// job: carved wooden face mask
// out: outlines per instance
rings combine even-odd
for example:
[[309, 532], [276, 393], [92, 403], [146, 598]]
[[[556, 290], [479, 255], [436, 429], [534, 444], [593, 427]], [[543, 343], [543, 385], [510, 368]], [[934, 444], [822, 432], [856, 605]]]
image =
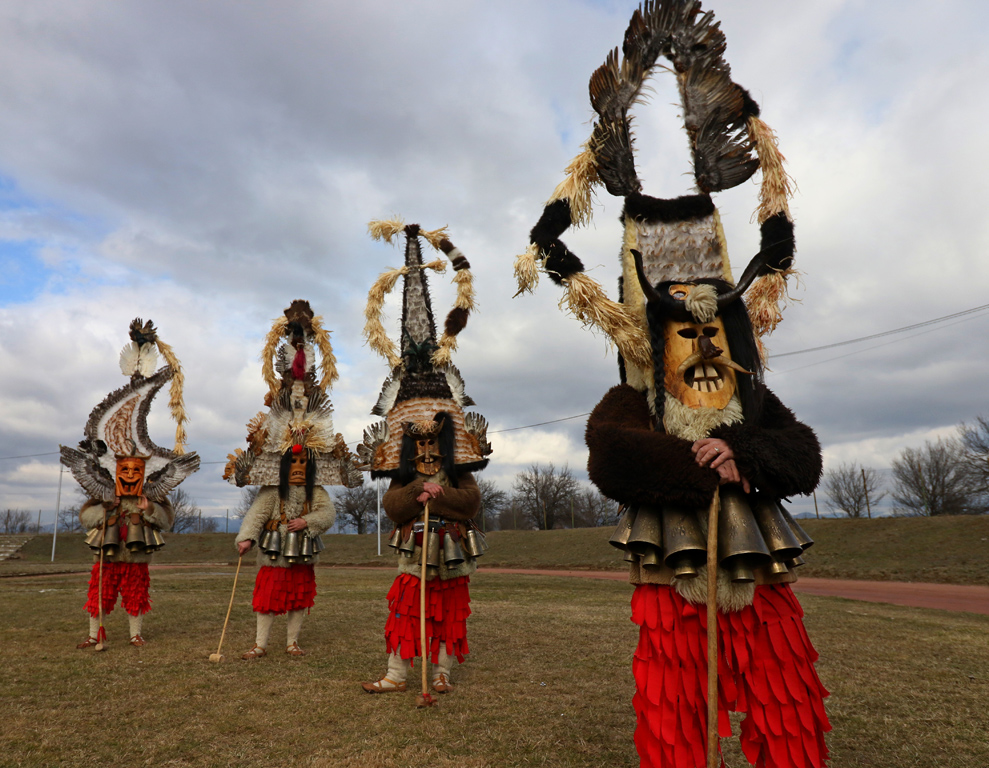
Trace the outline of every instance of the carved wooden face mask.
[[117, 459], [116, 468], [115, 495], [122, 497], [137, 497], [142, 495], [145, 470], [145, 463], [143, 459], [135, 457]]
[[307, 451], [304, 449], [299, 452], [292, 455], [288, 475], [288, 485], [306, 485], [306, 473], [308, 457], [307, 456]]
[[438, 438], [430, 436], [422, 436], [415, 439], [415, 446], [416, 450], [415, 461], [417, 472], [424, 475], [431, 476], [439, 472], [442, 467], [442, 461], [444, 457], [439, 451]]
[[670, 320], [665, 322], [664, 386], [671, 395], [690, 408], [710, 408], [723, 409], [728, 405], [736, 389], [736, 371], [745, 374], [750, 373], [731, 360], [724, 324], [720, 317], [714, 317], [708, 322], [685, 322]]

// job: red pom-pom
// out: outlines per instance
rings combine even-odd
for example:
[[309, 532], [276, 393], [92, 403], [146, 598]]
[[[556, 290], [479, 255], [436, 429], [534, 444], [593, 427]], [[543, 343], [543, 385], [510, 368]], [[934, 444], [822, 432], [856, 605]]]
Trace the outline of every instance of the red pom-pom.
[[297, 454], [301, 453], [302, 450], [302, 446], [298, 444], [293, 444], [292, 449], [293, 454]]

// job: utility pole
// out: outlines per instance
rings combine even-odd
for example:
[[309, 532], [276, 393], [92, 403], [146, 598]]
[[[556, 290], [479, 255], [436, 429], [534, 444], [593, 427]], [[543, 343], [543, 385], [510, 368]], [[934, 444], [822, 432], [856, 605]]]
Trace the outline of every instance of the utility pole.
[[870, 520], [871, 518], [871, 508], [869, 500], [865, 471], [864, 467], [862, 467], [861, 470], [863, 484], [863, 488], [867, 507], [867, 513]]
[[574, 509], [573, 496], [571, 496], [570, 500], [571, 522], [571, 528], [573, 529], [575, 528], [574, 515]]
[[818, 507], [818, 504], [816, 496], [816, 491], [815, 489], [812, 493], [814, 501], [815, 507], [815, 514], [818, 520], [820, 518]]
[[377, 553], [379, 557], [382, 555], [381, 548], [381, 477], [376, 481], [377, 499], [377, 515], [376, 519], [377, 541]]
[[41, 518], [42, 511], [39, 509], [37, 522], [36, 527], [36, 535], [40, 534], [40, 530]]
[[229, 534], [229, 509], [228, 507], [225, 511], [225, 533]]

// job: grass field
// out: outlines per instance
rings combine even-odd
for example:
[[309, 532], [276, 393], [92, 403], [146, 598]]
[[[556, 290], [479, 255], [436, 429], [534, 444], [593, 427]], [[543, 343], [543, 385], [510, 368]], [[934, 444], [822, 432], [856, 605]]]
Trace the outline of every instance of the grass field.
[[[817, 542], [808, 552], [800, 575], [833, 578], [979, 584], [989, 584], [989, 515], [934, 518], [829, 519], [800, 521]], [[491, 548], [481, 561], [482, 566], [609, 570], [625, 570], [619, 551], [607, 544], [612, 528], [490, 532], [488, 538]], [[31, 540], [22, 551], [20, 560], [0, 564], [0, 575], [57, 570], [76, 570], [92, 556], [78, 533], [58, 536], [55, 563], [51, 564], [51, 535], [43, 535]], [[233, 534], [169, 535], [167, 546], [156, 556], [155, 563], [222, 563], [234, 560]], [[377, 557], [376, 536], [334, 535], [324, 537], [328, 547], [322, 556], [322, 564], [353, 565], [391, 564], [391, 552], [383, 542], [384, 557]]]
[[[378, 570], [317, 569], [319, 596], [300, 640], [310, 655], [296, 660], [277, 652], [255, 663], [236, 658], [253, 640], [254, 619], [249, 605], [254, 569], [242, 571], [222, 665], [207, 661], [218, 641], [234, 573], [229, 566], [201, 566], [155, 572], [152, 589], [154, 609], [145, 622], [146, 647], [138, 650], [126, 645], [126, 618], [118, 608], [108, 619], [109, 647], [105, 654], [73, 649], [88, 627], [82, 608], [86, 576], [76, 574], [0, 579], [4, 660], [0, 673], [4, 717], [0, 721], [0, 766], [250, 766], [494, 768], [517, 766], [634, 766], [631, 659], [637, 632], [628, 619], [630, 587], [625, 583], [546, 576], [479, 574], [472, 580], [471, 656], [454, 674], [458, 689], [430, 710], [414, 710], [414, 692], [375, 697], [361, 693], [358, 683], [383, 673], [384, 596], [394, 574]], [[827, 705], [834, 729], [829, 738], [834, 768], [986, 768], [989, 758], [989, 617], [808, 597], [803, 598], [808, 629], [822, 657], [817, 669], [832, 694]], [[745, 766], [734, 739], [725, 742], [729, 767]], [[276, 619], [271, 648], [284, 639], [284, 620]]]

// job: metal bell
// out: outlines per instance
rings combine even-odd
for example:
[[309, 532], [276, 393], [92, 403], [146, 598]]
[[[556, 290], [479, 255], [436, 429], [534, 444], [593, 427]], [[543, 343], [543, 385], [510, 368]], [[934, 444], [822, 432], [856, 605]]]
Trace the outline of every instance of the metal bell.
[[307, 562], [312, 559], [314, 555], [314, 547], [312, 538], [306, 534], [301, 535], [300, 558]]
[[395, 528], [391, 534], [388, 541], [388, 546], [394, 549], [398, 549], [398, 548], [401, 543], [401, 532], [399, 528]]
[[481, 555], [479, 540], [475, 534], [475, 530], [471, 528], [467, 530], [466, 534], [461, 538], [461, 546], [465, 555], [469, 557], [475, 558]]
[[301, 537], [297, 531], [288, 531], [285, 537], [284, 544], [282, 548], [282, 554], [287, 560], [291, 561], [299, 558], [301, 554]]
[[791, 559], [786, 563], [787, 567], [791, 570], [795, 568], [799, 567], [805, 564], [805, 560], [802, 556], [798, 556]]
[[800, 525], [796, 521], [785, 507], [780, 505], [780, 511], [794, 535], [799, 542], [803, 550], [805, 550], [813, 545], [814, 541]]
[[440, 563], [440, 536], [436, 531], [430, 530], [426, 535], [426, 562], [427, 566], [435, 567], [439, 567]]
[[151, 526], [144, 526], [144, 536], [147, 552], [153, 552], [161, 549], [164, 545], [164, 538], [158, 530]]
[[447, 567], [452, 567], [462, 564], [465, 560], [463, 551], [459, 544], [448, 531], [444, 536], [442, 545], [443, 553], [443, 559]]
[[769, 573], [776, 575], [783, 575], [788, 573], [789, 569], [785, 563], [779, 560], [774, 559], [768, 568]]
[[661, 552], [658, 548], [651, 548], [646, 552], [641, 554], [640, 565], [647, 568], [660, 569], [664, 567], [664, 563]]
[[734, 559], [744, 557], [749, 569], [771, 561], [771, 554], [753, 513], [744, 495], [738, 490], [727, 488], [721, 490], [721, 509], [718, 519], [718, 561], [731, 571]]
[[629, 551], [644, 556], [652, 552], [662, 552], [663, 541], [661, 516], [659, 510], [653, 507], [639, 507], [627, 539], [626, 545]]
[[320, 535], [316, 534], [311, 537], [313, 549], [314, 554], [318, 554], [325, 549], [325, 545], [322, 540]]
[[744, 555], [727, 560], [719, 565], [727, 570], [730, 578], [733, 583], [750, 583], [755, 581], [755, 575], [753, 569], [746, 561]]
[[100, 544], [102, 532], [102, 528], [94, 528], [88, 532], [84, 540], [87, 545], [93, 550], [98, 552], [100, 548]]
[[615, 530], [609, 541], [612, 546], [624, 550], [626, 549], [637, 512], [637, 507], [624, 507], [623, 511]]
[[272, 534], [273, 532], [267, 529], [262, 530], [262, 531], [258, 541], [258, 547], [262, 552], [267, 553], [270, 549], [270, 545]]
[[117, 524], [108, 525], [102, 539], [102, 547], [106, 555], [111, 556], [115, 555], [120, 542], [119, 528]]
[[131, 515], [127, 530], [126, 543], [127, 550], [133, 553], [144, 553], [146, 549], [146, 543], [144, 533], [144, 527], [139, 515]]
[[408, 536], [398, 547], [399, 554], [409, 557], [413, 556], [415, 545], [415, 533], [410, 531]]
[[282, 550], [282, 539], [280, 531], [276, 530], [270, 532], [271, 534], [269, 538], [267, 549], [265, 551], [271, 560], [277, 560]]
[[662, 516], [662, 540], [664, 547], [666, 565], [673, 568], [678, 578], [691, 578], [697, 575], [695, 561], [702, 562], [706, 555], [706, 543], [695, 514], [675, 507], [665, 507]]
[[633, 563], [637, 561], [638, 557], [631, 552], [625, 549], [623, 560], [627, 562]]
[[758, 497], [753, 506], [753, 514], [772, 555], [784, 562], [800, 555], [804, 549], [783, 515], [780, 507], [775, 501], [768, 497]]

